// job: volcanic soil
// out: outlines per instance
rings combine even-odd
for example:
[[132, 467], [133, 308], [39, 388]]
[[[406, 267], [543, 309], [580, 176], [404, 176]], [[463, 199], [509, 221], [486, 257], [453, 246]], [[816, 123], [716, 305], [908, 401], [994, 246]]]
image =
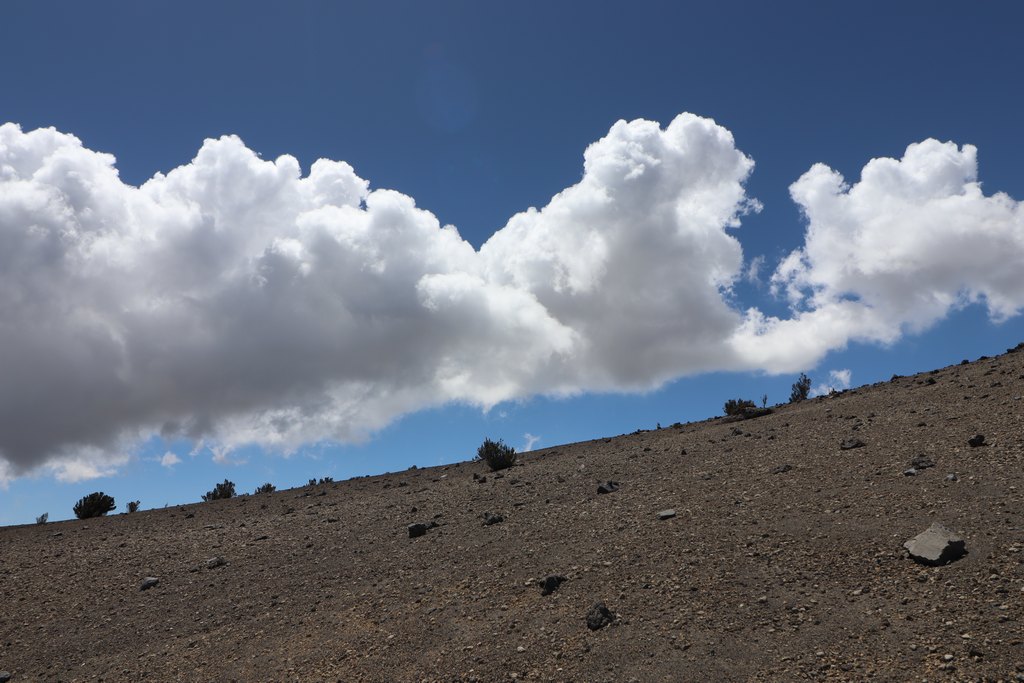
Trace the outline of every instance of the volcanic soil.
[[[1024, 680], [1024, 353], [1020, 351], [775, 408], [772, 414], [739, 422], [719, 418], [525, 453], [514, 468], [495, 473], [478, 461], [138, 513], [0, 529], [0, 666], [14, 681], [711, 681], [874, 680], [897, 681]], [[938, 520], [965, 540], [967, 555], [944, 566], [925, 566], [910, 558], [903, 544]], [[598, 601], [605, 603], [614, 621], [593, 631], [586, 615]], [[539, 581], [552, 574], [566, 579], [544, 596]], [[408, 527], [417, 522], [431, 527], [413, 539]], [[600, 495], [598, 485], [613, 480], [618, 490]], [[865, 445], [845, 450], [840, 445], [853, 438]], [[486, 512], [504, 519], [485, 526]], [[980, 433], [985, 445], [967, 444]], [[142, 591], [147, 576], [159, 581]]]

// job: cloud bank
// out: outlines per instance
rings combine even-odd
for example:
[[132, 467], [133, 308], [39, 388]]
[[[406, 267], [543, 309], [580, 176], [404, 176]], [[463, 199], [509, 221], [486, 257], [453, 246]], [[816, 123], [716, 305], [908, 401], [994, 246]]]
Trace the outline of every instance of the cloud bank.
[[1016, 315], [1024, 304], [1024, 232], [1020, 204], [1004, 195], [984, 196], [976, 180], [975, 149], [930, 140], [910, 147], [902, 160], [873, 159], [852, 188], [829, 168], [817, 164], [790, 188], [807, 218], [806, 242], [779, 265], [770, 282], [794, 307], [790, 319], [771, 318], [730, 304], [730, 288], [745, 272], [742, 248], [730, 230], [759, 205], [743, 189], [754, 162], [737, 149], [731, 132], [707, 119], [683, 113], [664, 128], [650, 121], [619, 122], [585, 151], [583, 178], [541, 207], [515, 215], [478, 250], [398, 191], [373, 189], [344, 162], [318, 160], [305, 177], [290, 155], [266, 162], [234, 136], [206, 141], [192, 162], [134, 187], [119, 180], [113, 156], [86, 149], [77, 138], [48, 128], [24, 133], [16, 124], [0, 125], [0, 374], [0, 477], [10, 479], [43, 466], [68, 479], [96, 476], [117, 467], [137, 443], [155, 434], [205, 443], [224, 459], [240, 445], [255, 444], [286, 452], [312, 442], [359, 440], [405, 413], [456, 401], [483, 407], [536, 394], [645, 390], [686, 374], [722, 369], [786, 372], [807, 368], [850, 341], [888, 341], [925, 328], [959, 305], [981, 300], [996, 320]]

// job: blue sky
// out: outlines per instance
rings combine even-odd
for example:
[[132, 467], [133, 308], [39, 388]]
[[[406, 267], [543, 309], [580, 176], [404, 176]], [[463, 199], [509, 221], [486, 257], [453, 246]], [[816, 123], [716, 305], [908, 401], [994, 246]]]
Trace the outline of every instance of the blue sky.
[[[609, 155], [656, 142], [684, 111], [715, 121], [717, 128], [695, 123], [684, 134], [703, 144], [725, 130], [735, 139], [696, 165], [729, 167], [723, 180], [663, 178], [656, 191], [723, 197], [710, 258], [698, 259], [687, 241], [673, 257], [679, 270], [706, 284], [705, 262], [717, 257], [733, 278], [681, 306], [668, 301], [637, 321], [607, 303], [623, 299], [614, 292], [577, 307], [537, 280], [547, 242], [514, 234], [485, 266], [456, 248], [438, 257], [459, 275], [484, 273], [490, 306], [517, 306], [492, 318], [466, 319], [483, 304], [459, 301], [442, 326], [419, 311], [351, 349], [342, 338], [334, 361], [329, 343], [307, 345], [310, 376], [368, 383], [398, 387], [339, 419], [338, 403], [318, 408], [322, 386], [290, 382], [287, 362], [263, 382], [220, 390], [234, 377], [224, 366], [279, 368], [273, 341], [228, 335], [209, 358], [167, 331], [202, 340], [221, 329], [207, 310], [200, 327], [158, 328], [117, 313], [144, 304], [120, 294], [166, 260], [135, 248], [120, 280], [100, 269], [53, 273], [20, 252], [15, 236], [0, 244], [0, 283], [19, 297], [0, 298], [0, 366], [8, 386], [0, 396], [0, 424], [24, 431], [0, 445], [0, 461], [9, 463], [0, 501], [0, 525], [70, 517], [74, 500], [96, 489], [149, 508], [192, 501], [226, 477], [248, 492], [267, 480], [285, 488], [319, 476], [347, 477], [468, 459], [485, 436], [541, 447], [715, 415], [725, 399], [740, 396], [783, 402], [800, 369], [822, 385], [832, 370], [849, 370], [854, 386], [998, 352], [1024, 339], [1020, 269], [1022, 174], [1020, 3], [694, 3], [351, 3], [35, 2], [6, 6], [0, 35], [0, 122], [16, 123], [7, 139], [51, 149], [72, 144], [22, 136], [44, 126], [80, 140], [81, 149], [111, 154], [122, 183], [133, 186], [192, 163], [206, 139], [235, 134], [241, 143], [210, 147], [211, 168], [291, 155], [306, 177], [317, 158], [346, 161], [371, 190], [393, 188], [457, 232], [475, 251], [528, 207], [544, 208], [563, 189], [586, 184], [583, 151], [601, 139]], [[639, 328], [667, 319], [664, 333], [697, 348], [700, 329], [732, 329], [721, 318], [751, 309], [786, 320], [805, 310], [821, 314], [796, 336], [804, 340], [828, 326], [840, 339], [799, 354], [793, 341], [757, 333], [727, 359], [707, 350], [654, 362], [653, 335], [609, 343], [613, 350], [547, 368], [547, 353], [567, 354], [566, 328], [591, 343], [617, 326]], [[192, 352], [227, 380], [184, 389], [121, 359], [102, 375], [105, 356], [53, 311], [85, 310], [149, 363]], [[529, 367], [492, 395], [481, 360], [445, 379], [414, 380], [436, 356], [401, 341], [422, 336], [424, 346], [462, 319], [484, 332], [468, 353], [493, 352], [494, 363]], [[192, 262], [247, 264], [279, 234], [272, 223], [251, 229], [264, 240], [234, 261], [208, 251], [242, 249], [251, 219], [202, 204], [222, 188], [198, 172], [166, 190], [229, 225], [233, 236], [191, 253]], [[799, 206], [789, 188], [819, 163], [855, 184], [875, 158], [903, 159], [904, 176], [922, 182], [901, 196], [900, 173], [886, 166], [839, 203], [818, 194], [829, 175], [806, 176]], [[0, 173], [0, 234], [19, 235], [45, 215]], [[387, 276], [371, 285], [339, 265], [336, 295], [353, 308], [374, 306], [391, 292]], [[177, 215], [133, 213], [131, 233], [116, 234], [124, 214], [113, 210], [96, 223], [115, 233], [109, 244], [136, 244], [141, 230], [175, 230]], [[530, 235], [578, 234], [584, 245], [602, 222], [581, 225], [570, 209], [545, 211]], [[311, 418], [282, 437], [230, 420], [277, 408]], [[930, 139], [974, 147], [982, 197], [950, 204], [940, 193], [960, 194], [975, 158], [963, 147], [925, 147], [911, 163], [906, 147]], [[72, 171], [32, 179], [68, 196], [69, 178], [108, 178], [77, 150]], [[627, 284], [645, 270], [662, 278], [644, 247], [636, 245], [615, 267]], [[138, 287], [153, 301], [184, 295], [189, 282], [180, 263], [166, 281]], [[537, 356], [498, 348], [500, 338], [535, 339], [533, 324], [553, 335]], [[76, 225], [86, 225], [105, 209], [98, 179]], [[771, 286], [771, 276], [792, 251], [804, 248], [807, 261]], [[663, 134], [627, 127], [610, 136], [613, 123], [637, 119], [658, 122]], [[200, 296], [226, 277], [198, 274], [187, 296]], [[433, 293], [442, 304], [467, 293], [446, 279]], [[58, 357], [86, 359], [46, 374], [50, 343]], [[730, 200], [736, 187], [763, 207], [753, 212]], [[284, 308], [314, 306], [318, 295], [306, 289]], [[122, 404], [110, 394], [120, 381], [139, 393]], [[847, 318], [844, 301], [883, 313]], [[229, 287], [220, 299], [243, 307], [254, 304]], [[253, 178], [224, 173], [220, 181], [251, 189]], [[535, 259], [518, 271], [499, 267], [519, 255]], [[190, 413], [188, 400], [211, 395], [202, 415]], [[854, 254], [830, 253], [866, 234]], [[401, 317], [390, 301], [374, 322]], [[269, 337], [285, 323], [246, 328]], [[815, 244], [807, 240], [808, 219], [821, 227]], [[948, 302], [966, 287], [975, 303]], [[667, 298], [693, 288], [666, 283]], [[638, 223], [647, 221], [643, 206], [629, 206]], [[747, 277], [754, 258], [762, 257], [758, 278]], [[170, 451], [181, 461], [166, 467], [158, 460]], [[103, 294], [79, 295], [83, 281]], [[964, 238], [962, 226], [989, 226]], [[747, 176], [740, 153], [756, 164]], [[524, 327], [501, 333], [510, 318]], [[880, 263], [895, 269], [875, 280]], [[787, 284], [805, 294], [787, 299]], [[401, 364], [400, 380], [385, 367]]]

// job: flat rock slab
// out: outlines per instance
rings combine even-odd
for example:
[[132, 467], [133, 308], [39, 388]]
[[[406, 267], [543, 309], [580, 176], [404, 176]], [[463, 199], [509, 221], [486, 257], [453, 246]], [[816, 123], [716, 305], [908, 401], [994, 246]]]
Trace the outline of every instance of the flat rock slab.
[[140, 591], [144, 591], [154, 587], [159, 584], [159, 579], [155, 577], [145, 577], [140, 586]]
[[614, 492], [619, 489], [619, 482], [609, 480], [609, 481], [600, 483], [597, 488], [597, 494], [606, 494]]
[[912, 559], [919, 563], [931, 566], [936, 566], [948, 564], [961, 558], [967, 551], [964, 539], [940, 523], [934, 522], [928, 529], [908, 541], [904, 545]]
[[849, 450], [858, 448], [863, 447], [867, 444], [861, 440], [856, 438], [852, 438], [843, 441], [840, 445], [840, 450]]
[[668, 509], [662, 511], [658, 513], [658, 518], [661, 520], [667, 520], [675, 517], [677, 513], [672, 509]]

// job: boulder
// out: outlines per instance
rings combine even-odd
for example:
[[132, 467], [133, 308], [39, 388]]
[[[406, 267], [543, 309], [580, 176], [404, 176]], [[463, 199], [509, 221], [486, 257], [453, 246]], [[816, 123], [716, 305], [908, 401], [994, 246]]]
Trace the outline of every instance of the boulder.
[[904, 546], [912, 559], [919, 563], [932, 566], [936, 566], [948, 564], [961, 558], [967, 552], [965, 540], [940, 523], [934, 521], [928, 529], [906, 542]]
[[598, 630], [614, 622], [614, 615], [603, 602], [597, 602], [591, 608], [587, 614], [586, 619], [587, 625], [590, 630]]
[[597, 494], [606, 494], [614, 492], [619, 489], [619, 482], [609, 480], [609, 481], [600, 483], [597, 488]]
[[567, 580], [565, 576], [552, 574], [539, 581], [539, 583], [542, 589], [541, 595], [549, 595], [559, 588], [560, 585]]

